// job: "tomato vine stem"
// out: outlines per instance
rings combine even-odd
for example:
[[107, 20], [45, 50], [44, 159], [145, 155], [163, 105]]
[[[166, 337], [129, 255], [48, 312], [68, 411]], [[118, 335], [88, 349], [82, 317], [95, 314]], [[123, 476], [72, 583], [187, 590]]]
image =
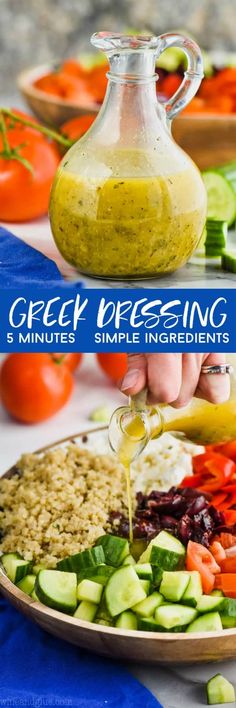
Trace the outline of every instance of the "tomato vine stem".
[[65, 136], [54, 130], [24, 117], [16, 114], [10, 109], [4, 107], [0, 107], [1, 114], [6, 116], [12, 119], [13, 121], [18, 122], [26, 126], [34, 129], [41, 133], [47, 137], [52, 139], [59, 143], [68, 149], [70, 147], [75, 143]]

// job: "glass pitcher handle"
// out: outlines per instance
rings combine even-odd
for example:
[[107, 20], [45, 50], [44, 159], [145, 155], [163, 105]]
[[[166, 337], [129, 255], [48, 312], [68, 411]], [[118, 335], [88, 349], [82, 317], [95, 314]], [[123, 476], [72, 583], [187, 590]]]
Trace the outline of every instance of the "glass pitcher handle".
[[183, 80], [179, 88], [172, 97], [162, 104], [165, 108], [168, 119], [172, 120], [191, 100], [195, 95], [200, 85], [202, 79], [204, 75], [202, 58], [200, 50], [198, 46], [192, 39], [183, 37], [182, 35], [171, 33], [167, 33], [159, 36], [160, 43], [158, 48], [157, 57], [166, 49], [172, 47], [180, 47], [187, 56], [188, 64], [187, 69], [185, 72]]

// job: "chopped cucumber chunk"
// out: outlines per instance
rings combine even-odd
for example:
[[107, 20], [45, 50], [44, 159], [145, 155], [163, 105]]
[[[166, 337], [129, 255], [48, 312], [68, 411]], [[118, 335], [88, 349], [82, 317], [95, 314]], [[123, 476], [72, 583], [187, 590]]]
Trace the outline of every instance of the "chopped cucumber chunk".
[[202, 590], [201, 577], [199, 571], [190, 571], [189, 574], [189, 582], [185, 591], [183, 595], [182, 600], [185, 605], [189, 605], [195, 607], [197, 603], [202, 595]]
[[236, 217], [236, 201], [234, 189], [229, 181], [217, 169], [208, 170], [202, 173], [203, 180], [207, 191], [207, 218], [226, 221], [229, 226], [233, 223]]
[[102, 594], [103, 589], [102, 585], [93, 581], [87, 579], [83, 579], [79, 584], [77, 588], [77, 597], [79, 601], [84, 600], [90, 601], [99, 604]]
[[40, 571], [41, 570], [47, 569], [41, 564], [35, 564], [32, 569], [32, 573], [35, 575], [37, 575]]
[[208, 705], [222, 704], [229, 703], [235, 703], [236, 698], [235, 695], [235, 690], [232, 684], [220, 674], [217, 674], [209, 680], [206, 687]]
[[170, 629], [180, 626], [182, 627], [192, 622], [196, 618], [197, 614], [196, 610], [190, 607], [178, 604], [169, 604], [167, 605], [162, 605], [157, 608], [155, 612], [155, 620], [157, 624], [166, 629]]
[[105, 597], [105, 593], [104, 593], [101, 600], [100, 604], [97, 609], [96, 620], [99, 619], [105, 620], [112, 624], [112, 618], [108, 610]]
[[41, 602], [50, 607], [61, 611], [67, 613], [71, 614], [75, 611], [77, 603], [77, 577], [75, 573], [53, 570], [41, 570], [36, 577], [35, 586], [35, 590], [38, 597]]
[[126, 557], [129, 555], [129, 544], [127, 540], [123, 538], [116, 536], [107, 534], [102, 536], [97, 539], [95, 549], [97, 545], [102, 546], [104, 553], [105, 562], [111, 566], [117, 567], [121, 565]]
[[149, 594], [150, 586], [150, 581], [147, 579], [140, 579], [140, 582], [141, 586], [145, 592], [147, 596]]
[[230, 251], [224, 250], [223, 251], [221, 255], [221, 263], [222, 269], [229, 272], [236, 273], [236, 249]]
[[8, 553], [1, 556], [1, 562], [8, 577], [13, 583], [18, 584], [26, 575], [30, 573], [33, 562], [24, 560], [18, 553]]
[[138, 617], [138, 629], [142, 631], [146, 631], [159, 632], [160, 630], [154, 618], [152, 617], [147, 618], [145, 617]]
[[147, 579], [152, 580], [153, 576], [152, 567], [150, 563], [146, 563], [142, 564], [141, 563], [135, 565], [135, 570], [140, 579]]
[[178, 602], [182, 597], [188, 586], [190, 578], [189, 574], [185, 571], [180, 571], [174, 572], [164, 571], [163, 573], [162, 580], [160, 586], [160, 592], [166, 599], [174, 602]]
[[153, 592], [153, 593], [137, 604], [132, 608], [135, 613], [142, 617], [150, 617], [155, 614], [154, 613], [157, 608], [163, 603], [163, 597], [160, 593], [156, 592]]
[[187, 628], [186, 632], [192, 633], [193, 632], [217, 632], [222, 630], [222, 624], [219, 612], [210, 612], [212, 613], [207, 613], [199, 617], [192, 622]]
[[89, 601], [82, 600], [74, 613], [74, 617], [81, 620], [91, 622], [93, 622], [95, 618], [97, 610], [97, 606], [96, 604]]
[[210, 594], [212, 596], [224, 597], [224, 595], [222, 591], [217, 589], [213, 590]]
[[223, 603], [221, 608], [220, 609], [223, 615], [236, 618], [236, 599], [226, 597], [224, 598], [223, 599]]
[[232, 617], [227, 615], [225, 615], [221, 612], [220, 611], [220, 615], [223, 629], [228, 629], [236, 627], [236, 617]]
[[130, 611], [125, 611], [116, 619], [115, 626], [118, 628], [128, 630], [137, 630], [137, 619], [134, 613]]
[[224, 598], [215, 596], [206, 595], [202, 595], [197, 604], [196, 608], [199, 613], [202, 613], [214, 611], [216, 609], [220, 611], [221, 607], [223, 612]]
[[131, 608], [146, 597], [146, 594], [142, 587], [139, 579], [133, 567], [131, 566], [123, 566], [116, 571], [110, 578], [105, 589], [105, 596], [108, 609], [112, 617], [122, 613], [124, 611]]
[[22, 591], [29, 595], [33, 592], [35, 583], [35, 575], [31, 574], [27, 575], [16, 585], [22, 590]]
[[139, 560], [139, 563], [145, 563], [150, 562], [152, 566], [156, 566], [165, 570], [175, 570], [184, 567], [185, 553], [185, 548], [181, 542], [166, 531], [161, 531], [150, 543], [145, 551]]
[[35, 591], [35, 587], [31, 593], [31, 597], [32, 597], [34, 601], [36, 601], [40, 602], [40, 601]]
[[81, 570], [77, 574], [79, 583], [85, 578], [101, 584], [102, 586], [106, 585], [109, 578], [114, 572], [114, 567], [103, 564], [99, 564], [99, 565]]
[[123, 565], [131, 565], [135, 566], [136, 565], [136, 561], [135, 560], [131, 554], [129, 554], [124, 560], [122, 564]]
[[79, 572], [91, 567], [95, 567], [101, 564], [105, 563], [105, 558], [104, 554], [103, 547], [99, 545], [95, 547], [81, 552], [65, 558], [57, 563], [57, 568], [60, 570], [70, 572]]

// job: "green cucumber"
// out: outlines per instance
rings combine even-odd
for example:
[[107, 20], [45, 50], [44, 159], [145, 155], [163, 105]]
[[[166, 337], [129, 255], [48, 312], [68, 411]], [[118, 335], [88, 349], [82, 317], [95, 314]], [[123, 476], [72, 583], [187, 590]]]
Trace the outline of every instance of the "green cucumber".
[[134, 565], [135, 567], [136, 563], [136, 562], [134, 558], [130, 553], [124, 560], [122, 564], [123, 565]]
[[124, 611], [131, 608], [146, 597], [146, 594], [142, 587], [139, 579], [133, 567], [134, 566], [123, 566], [113, 573], [109, 580], [105, 589], [105, 596], [108, 610], [112, 617], [120, 614]]
[[125, 611], [120, 614], [120, 616], [116, 619], [115, 626], [118, 628], [128, 630], [137, 630], [137, 619], [134, 613], [130, 611]]
[[105, 594], [103, 594], [101, 601], [97, 609], [96, 620], [99, 619], [107, 621], [111, 624], [112, 624], [112, 618], [107, 608], [106, 600], [105, 598]]
[[28, 595], [31, 595], [32, 591], [33, 593], [35, 582], [35, 575], [31, 574], [28, 574], [30, 575], [26, 575], [18, 584], [17, 582], [17, 587], [19, 588]]
[[196, 610], [188, 606], [177, 604], [170, 604], [166, 605], [161, 605], [156, 609], [155, 614], [155, 620], [157, 624], [166, 629], [171, 630], [172, 628], [181, 627], [188, 625], [196, 618], [197, 614]]
[[226, 247], [227, 243], [228, 229], [226, 221], [214, 220], [207, 219], [206, 224], [205, 250], [206, 256], [215, 257], [220, 256]]
[[229, 272], [236, 273], [236, 249], [230, 251], [224, 250], [221, 255], [221, 263], [222, 269]]
[[160, 586], [160, 592], [164, 597], [164, 598], [173, 602], [179, 602], [183, 596], [186, 590], [189, 583], [190, 578], [189, 574], [185, 571], [179, 571], [175, 572], [167, 571], [163, 572], [162, 580]]
[[236, 599], [225, 597], [224, 596], [222, 607], [220, 608], [220, 612], [225, 616], [236, 618]]
[[140, 579], [140, 582], [141, 586], [145, 592], [147, 596], [149, 594], [150, 588], [150, 580], [146, 579]]
[[222, 612], [223, 610], [224, 598], [215, 596], [206, 595], [202, 595], [197, 604], [196, 608], [199, 613], [201, 613], [210, 612], [215, 610], [220, 611], [222, 608]]
[[234, 160], [227, 163], [225, 165], [219, 166], [217, 167], [217, 171], [222, 175], [230, 182], [231, 186], [235, 193], [236, 195], [236, 161]]
[[78, 573], [83, 570], [91, 567], [95, 567], [101, 564], [105, 563], [105, 558], [104, 554], [103, 547], [99, 545], [95, 547], [67, 557], [59, 561], [57, 565], [58, 570], [69, 572], [74, 572]]
[[220, 615], [223, 629], [228, 629], [236, 627], [236, 617], [231, 617], [227, 615], [224, 615], [221, 611]]
[[142, 563], [134, 565], [134, 568], [137, 574], [140, 579], [147, 579], [152, 580], [153, 576], [152, 567], [150, 563], [146, 563], [140, 564]]
[[132, 608], [135, 613], [142, 617], [151, 617], [154, 613], [157, 608], [161, 605], [163, 601], [163, 597], [160, 593], [156, 592], [153, 592], [153, 593], [137, 604]]
[[114, 567], [103, 564], [99, 564], [99, 565], [81, 570], [77, 575], [79, 583], [85, 578], [101, 584], [102, 586], [106, 585], [109, 578], [114, 572]]
[[236, 217], [236, 199], [234, 190], [230, 182], [216, 169], [208, 170], [202, 173], [202, 177], [207, 191], [207, 218], [220, 220], [222, 221], [226, 221], [229, 226], [232, 225]]
[[195, 607], [197, 603], [202, 595], [203, 591], [202, 590], [201, 577], [199, 571], [192, 571], [188, 573], [189, 575], [189, 582], [185, 591], [182, 598], [183, 604]]
[[158, 632], [161, 630], [160, 629], [157, 624], [153, 617], [145, 618], [147, 617], [138, 617], [138, 629], [142, 631], [153, 632]]
[[206, 687], [207, 699], [208, 705], [222, 704], [229, 703], [235, 703], [235, 690], [232, 684], [220, 674], [216, 674], [215, 676], [210, 679], [207, 683]]
[[87, 579], [83, 579], [79, 584], [77, 588], [77, 597], [79, 601], [86, 600], [98, 604], [100, 603], [103, 589], [102, 585], [93, 581]]
[[224, 593], [220, 590], [217, 589], [213, 590], [210, 594], [211, 596], [224, 597]]
[[104, 553], [105, 561], [108, 565], [116, 567], [120, 566], [124, 560], [129, 554], [129, 544], [127, 540], [123, 538], [113, 535], [107, 534], [98, 538], [96, 542], [96, 546], [102, 546]]
[[96, 617], [95, 623], [104, 626], [112, 626], [112, 622], [107, 621], [109, 620], [97, 619]]
[[193, 632], [218, 632], [222, 630], [222, 624], [219, 612], [210, 612], [212, 613], [207, 613], [199, 617], [192, 622], [187, 628], [186, 632], [192, 633]]
[[46, 569], [44, 565], [40, 564], [37, 564], [33, 565], [32, 569], [32, 573], [35, 575], [37, 575], [38, 574], [40, 570], [42, 570]]
[[74, 617], [81, 620], [91, 622], [93, 622], [95, 618], [97, 611], [97, 604], [93, 603], [92, 602], [83, 600], [79, 605], [74, 613]]
[[185, 557], [185, 548], [181, 542], [166, 531], [161, 531], [150, 543], [146, 550], [139, 560], [139, 563], [143, 563], [150, 562], [152, 566], [156, 566], [165, 570], [176, 570], [184, 567]]
[[154, 587], [160, 588], [159, 587], [162, 579], [163, 573], [163, 572], [162, 568], [159, 568], [155, 566], [154, 565], [152, 569], [153, 571], [153, 582], [152, 580]]
[[36, 577], [35, 586], [35, 591], [40, 601], [44, 604], [54, 609], [71, 614], [75, 611], [77, 604], [77, 577], [75, 573], [53, 570], [41, 570]]
[[13, 583], [18, 584], [25, 576], [31, 572], [32, 565], [32, 561], [27, 561], [22, 558], [19, 553], [8, 553], [2, 555], [0, 560], [6, 573], [8, 577]]
[[34, 601], [36, 601], [40, 602], [40, 601], [35, 591], [35, 587], [31, 593], [31, 596]]

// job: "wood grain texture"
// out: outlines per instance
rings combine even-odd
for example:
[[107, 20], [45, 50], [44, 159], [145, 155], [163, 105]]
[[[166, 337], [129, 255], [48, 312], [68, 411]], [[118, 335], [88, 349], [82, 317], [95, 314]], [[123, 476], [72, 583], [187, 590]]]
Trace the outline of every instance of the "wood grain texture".
[[[107, 627], [82, 621], [46, 607], [25, 594], [8, 579], [0, 565], [0, 588], [3, 595], [22, 613], [52, 635], [76, 645], [107, 657], [140, 662], [148, 664], [183, 664], [219, 661], [236, 658], [236, 629], [225, 630], [221, 632], [192, 634], [153, 633], [149, 632], [127, 631], [111, 627]], [[103, 426], [97, 430], [93, 429], [73, 436], [73, 439], [79, 442], [83, 435], [92, 436], [107, 426]], [[40, 449], [38, 453], [64, 443], [68, 442], [72, 439], [70, 436], [60, 440], [53, 444]], [[12, 467], [4, 476], [9, 477], [13, 475], [16, 468]]]

